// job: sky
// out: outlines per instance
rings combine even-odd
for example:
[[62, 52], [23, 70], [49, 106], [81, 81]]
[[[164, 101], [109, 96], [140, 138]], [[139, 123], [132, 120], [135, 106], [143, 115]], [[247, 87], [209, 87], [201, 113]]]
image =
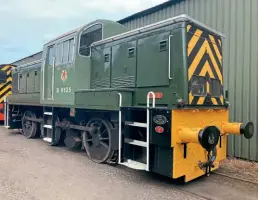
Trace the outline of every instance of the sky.
[[123, 18], [166, 1], [167, 0], [87, 0], [0, 0], [0, 64], [7, 64], [38, 52], [42, 50], [43, 44], [59, 35], [74, 29], [75, 28], [88, 23], [97, 19], [107, 19], [116, 21]]

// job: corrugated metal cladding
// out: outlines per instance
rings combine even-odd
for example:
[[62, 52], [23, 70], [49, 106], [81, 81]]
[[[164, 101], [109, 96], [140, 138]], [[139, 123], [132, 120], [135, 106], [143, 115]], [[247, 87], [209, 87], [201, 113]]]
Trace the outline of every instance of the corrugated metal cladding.
[[167, 2], [158, 6], [118, 21], [130, 29], [134, 29], [139, 27], [181, 14], [187, 14], [192, 17], [225, 34], [226, 38], [223, 42], [223, 60], [225, 89], [229, 90], [229, 100], [231, 104], [230, 117], [230, 121], [246, 121], [250, 120], [254, 122], [255, 126], [255, 135], [251, 140], [247, 140], [242, 137], [236, 136], [229, 136], [228, 145], [228, 154], [231, 156], [257, 161], [258, 149], [258, 61], [258, 23], [257, 18], [258, 8], [258, 4], [257, 0], [191, 0], [179, 1], [180, 0]]

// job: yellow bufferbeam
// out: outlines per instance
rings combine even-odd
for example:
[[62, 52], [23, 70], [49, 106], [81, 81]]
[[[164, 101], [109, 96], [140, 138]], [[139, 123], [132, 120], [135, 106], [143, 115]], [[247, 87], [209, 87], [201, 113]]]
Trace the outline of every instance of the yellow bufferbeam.
[[[198, 166], [201, 161], [202, 163], [207, 162], [208, 158], [206, 149], [203, 148], [199, 141], [198, 136], [199, 132], [207, 127], [213, 126], [218, 127], [221, 131], [222, 122], [228, 122], [228, 110], [226, 109], [172, 109], [171, 140], [171, 147], [173, 148], [172, 173], [172, 178], [176, 179], [183, 176], [185, 177], [185, 182], [187, 182], [205, 174], [205, 171]], [[214, 168], [210, 169], [213, 171], [219, 167], [219, 161], [220, 161], [226, 158], [226, 150], [227, 136], [223, 135], [221, 138], [221, 142], [216, 144], [217, 151], [217, 155], [216, 159], [214, 163]], [[185, 144], [184, 146], [182, 140], [190, 141]]]
[[[218, 168], [220, 161], [226, 158], [227, 140], [227, 134], [243, 134], [248, 139], [252, 137], [253, 133], [253, 122], [243, 123], [228, 123], [229, 113], [228, 109], [174, 109], [172, 112], [171, 135], [171, 147], [173, 148], [172, 165], [172, 178], [175, 179], [184, 176], [186, 182], [187, 182], [205, 174], [205, 171], [199, 167], [199, 163], [206, 163], [208, 160], [207, 153], [208, 149], [210, 150], [215, 144], [217, 153], [216, 159], [213, 163], [214, 167], [210, 169], [213, 171]], [[212, 131], [214, 136], [221, 135], [220, 140], [217, 140], [217, 137], [211, 137]], [[209, 146], [203, 145], [201, 144], [209, 144]], [[205, 139], [203, 141], [199, 138]]]

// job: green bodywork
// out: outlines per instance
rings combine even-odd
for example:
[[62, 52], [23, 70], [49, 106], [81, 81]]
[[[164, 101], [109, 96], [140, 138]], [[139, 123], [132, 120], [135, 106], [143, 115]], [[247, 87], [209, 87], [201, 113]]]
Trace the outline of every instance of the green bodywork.
[[[117, 110], [119, 107], [119, 92], [122, 96], [122, 106], [146, 106], [147, 102], [147, 95], [150, 91], [162, 93], [162, 98], [156, 99], [156, 105], [170, 107], [176, 105], [180, 98], [188, 103], [188, 84], [187, 69], [188, 71], [187, 58], [186, 29], [188, 22], [183, 20], [178, 22], [173, 22], [157, 29], [153, 28], [148, 31], [131, 34], [115, 40], [109, 39], [105, 42], [91, 46], [91, 55], [87, 57], [79, 55], [79, 46], [81, 33], [93, 24], [102, 24], [103, 30], [103, 39], [123, 33], [127, 31], [124, 26], [115, 22], [104, 20], [98, 20], [60, 37], [44, 45], [41, 72], [41, 88], [39, 84], [39, 79], [22, 79], [20, 82], [20, 93], [24, 93], [24, 87], [26, 81], [26, 89], [27, 93], [35, 91], [37, 97], [36, 104], [45, 105], [91, 109], [106, 110]], [[74, 38], [74, 48], [72, 61], [66, 64], [56, 65], [56, 51], [58, 43]], [[15, 98], [16, 93], [13, 97], [12, 103], [19, 103], [19, 97]], [[53, 47], [53, 56], [49, 57], [49, 47]], [[26, 69], [30, 73], [32, 77], [35, 70]], [[37, 93], [39, 87], [41, 93]], [[169, 63], [169, 55], [170, 57], [170, 66]]]
[[[86, 57], [80, 56], [78, 50], [81, 32], [91, 25], [99, 23], [103, 25], [103, 39], [126, 31], [125, 27], [121, 25], [111, 21], [105, 20], [97, 20], [78, 29], [57, 39], [50, 42], [44, 46], [43, 53], [42, 78], [42, 84], [44, 81], [44, 86], [41, 91], [41, 96], [40, 103], [46, 105], [64, 105], [71, 106], [75, 105], [75, 91], [79, 89], [90, 89], [91, 73], [91, 57]], [[53, 70], [53, 59], [49, 59], [52, 61], [49, 64], [48, 59], [48, 48], [53, 46], [56, 51], [57, 46], [60, 42], [68, 40], [74, 38], [74, 49], [72, 62], [65, 64], [55, 65]], [[62, 74], [65, 70], [67, 76], [65, 80], [61, 78]], [[51, 79], [53, 72], [54, 74], [54, 79]]]

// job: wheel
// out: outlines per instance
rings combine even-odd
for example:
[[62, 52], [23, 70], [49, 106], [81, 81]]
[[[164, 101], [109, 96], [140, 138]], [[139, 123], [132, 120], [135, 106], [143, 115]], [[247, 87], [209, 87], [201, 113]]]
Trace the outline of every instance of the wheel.
[[34, 138], [36, 134], [37, 128], [37, 123], [26, 119], [26, 117], [35, 118], [36, 118], [36, 116], [33, 112], [29, 111], [26, 111], [23, 116], [22, 121], [22, 133], [27, 139]]
[[83, 132], [83, 144], [86, 151], [90, 159], [94, 162], [98, 163], [102, 163], [106, 162], [110, 160], [114, 153], [114, 152], [111, 148], [111, 130], [112, 126], [110, 122], [106, 120], [104, 120], [100, 118], [92, 118], [87, 124], [87, 126], [90, 127], [94, 128], [94, 131], [88, 132]]

